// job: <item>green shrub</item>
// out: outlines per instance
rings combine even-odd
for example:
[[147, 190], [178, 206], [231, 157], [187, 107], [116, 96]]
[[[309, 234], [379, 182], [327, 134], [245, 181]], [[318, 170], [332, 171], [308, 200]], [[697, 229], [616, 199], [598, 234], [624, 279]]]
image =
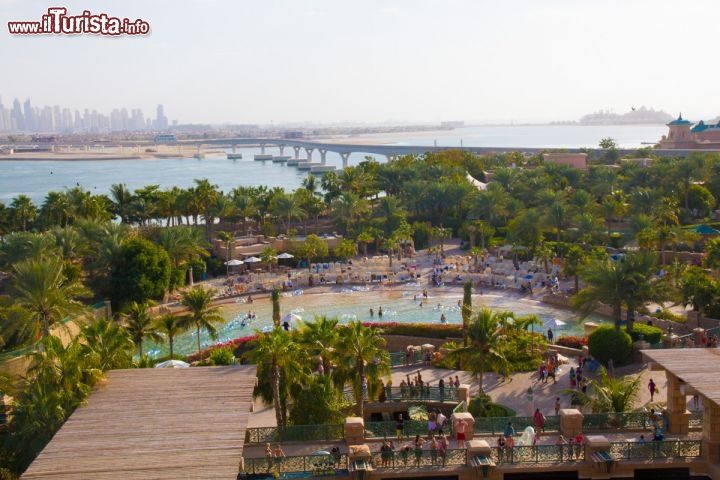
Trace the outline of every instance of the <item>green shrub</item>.
[[623, 330], [617, 331], [613, 325], [602, 325], [592, 332], [588, 338], [589, 354], [606, 365], [611, 358], [616, 366], [626, 364], [631, 359], [632, 343], [631, 337]]
[[637, 322], [633, 324], [633, 332], [629, 333], [633, 341], [639, 341], [642, 334], [644, 340], [652, 344], [658, 343], [662, 340], [663, 330], [658, 327], [642, 324]]
[[486, 394], [473, 398], [468, 405], [468, 412], [472, 414], [475, 417], [507, 417], [516, 416], [516, 412], [511, 408], [498, 404], [492, 403], [490, 396]]
[[672, 321], [679, 323], [685, 324], [687, 319], [686, 316], [676, 314], [668, 310], [661, 310], [661, 311], [650, 314], [652, 316], [661, 319]]
[[211, 351], [210, 356], [210, 360], [212, 361], [212, 365], [231, 365], [233, 361], [234, 356], [232, 351], [228, 348], [219, 348]]

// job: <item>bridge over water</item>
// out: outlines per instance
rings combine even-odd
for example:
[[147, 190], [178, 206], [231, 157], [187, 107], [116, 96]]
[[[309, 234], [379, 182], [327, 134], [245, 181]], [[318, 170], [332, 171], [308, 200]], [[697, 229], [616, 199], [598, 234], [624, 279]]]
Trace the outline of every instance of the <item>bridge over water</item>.
[[[506, 147], [483, 147], [469, 146], [465, 147], [447, 146], [402, 145], [380, 144], [357, 144], [324, 142], [320, 140], [308, 140], [277, 138], [219, 138], [215, 139], [202, 139], [181, 141], [177, 143], [185, 145], [195, 145], [199, 148], [203, 145], [225, 146], [234, 148], [240, 146], [259, 146], [263, 155], [267, 148], [279, 148], [280, 155], [284, 155], [285, 148], [292, 148], [294, 152], [294, 159], [299, 159], [301, 150], [304, 150], [307, 156], [307, 162], [312, 162], [312, 155], [317, 150], [320, 155], [321, 164], [325, 165], [327, 151], [334, 152], [341, 156], [343, 168], [347, 167], [350, 154], [355, 153], [366, 153], [386, 156], [388, 160], [404, 155], [414, 154], [435, 153], [450, 150], [461, 150], [476, 154], [502, 153], [517, 152], [532, 154], [562, 150], [569, 153], [579, 153], [584, 152], [597, 156], [604, 154], [603, 149], [569, 148]], [[694, 152], [710, 152], [717, 153], [717, 150], [652, 150], [655, 154], [662, 157], [673, 156], [686, 156]], [[620, 155], [627, 155], [633, 153], [638, 149], [620, 149]]]

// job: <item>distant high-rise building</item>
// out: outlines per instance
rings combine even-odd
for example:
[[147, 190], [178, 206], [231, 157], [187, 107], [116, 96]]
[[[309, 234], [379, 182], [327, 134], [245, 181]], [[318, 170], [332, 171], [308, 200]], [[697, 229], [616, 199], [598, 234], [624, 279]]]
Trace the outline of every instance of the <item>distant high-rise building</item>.
[[26, 131], [35, 131], [37, 127], [38, 122], [36, 120], [36, 116], [31, 104], [30, 98], [27, 98], [23, 105], [24, 111], [25, 128], [23, 129]]
[[164, 113], [164, 108], [162, 104], [157, 105], [156, 126], [156, 130], [166, 130], [168, 127], [168, 120]]
[[16, 97], [13, 102], [13, 108], [11, 113], [11, 117], [15, 124], [13, 130], [16, 129], [20, 131], [25, 131], [25, 122], [22, 111], [21, 105], [18, 99]]

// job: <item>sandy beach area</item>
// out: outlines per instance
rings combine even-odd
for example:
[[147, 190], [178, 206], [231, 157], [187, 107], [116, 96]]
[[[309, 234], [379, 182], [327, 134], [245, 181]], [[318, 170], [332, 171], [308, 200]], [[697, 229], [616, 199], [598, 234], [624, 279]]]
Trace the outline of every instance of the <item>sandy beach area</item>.
[[[34, 161], [83, 161], [126, 160], [130, 159], [147, 160], [169, 158], [193, 158], [198, 152], [197, 147], [190, 145], [147, 145], [132, 147], [127, 146], [77, 147], [57, 147], [55, 151], [21, 152], [10, 154], [0, 154], [0, 161], [17, 161], [21, 160]], [[214, 147], [210, 149], [203, 148], [199, 151], [206, 156], [226, 156], [225, 151]]]

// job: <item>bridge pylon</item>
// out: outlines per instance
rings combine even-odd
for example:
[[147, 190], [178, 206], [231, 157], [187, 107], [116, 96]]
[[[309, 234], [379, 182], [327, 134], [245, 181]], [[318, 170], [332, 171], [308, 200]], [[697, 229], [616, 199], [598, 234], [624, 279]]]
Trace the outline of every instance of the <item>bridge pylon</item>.
[[348, 164], [348, 160], [350, 155], [350, 152], [345, 152], [347, 153], [340, 153], [340, 154], [342, 161], [342, 169], [347, 168]]

